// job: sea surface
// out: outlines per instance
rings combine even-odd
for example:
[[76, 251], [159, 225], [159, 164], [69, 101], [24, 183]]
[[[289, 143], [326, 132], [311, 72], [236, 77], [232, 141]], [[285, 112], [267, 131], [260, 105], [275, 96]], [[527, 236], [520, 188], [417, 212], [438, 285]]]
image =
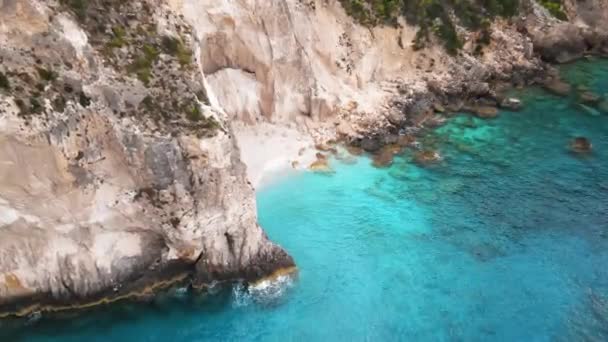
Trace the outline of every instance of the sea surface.
[[[288, 250], [299, 265], [299, 276], [248, 289], [241, 284], [205, 297], [194, 297], [185, 289], [171, 292], [148, 304], [118, 304], [61, 317], [33, 316], [25, 322], [0, 321], [0, 340], [49, 342], [92, 341], [398, 341], [608, 341], [608, 113], [578, 106], [576, 96], [561, 99], [534, 87], [513, 92], [526, 103], [521, 112], [502, 112], [496, 120], [481, 120], [462, 114], [449, 119], [448, 123], [421, 140], [422, 147], [438, 149], [444, 158], [441, 163], [426, 168], [414, 165], [411, 150], [396, 158], [391, 168], [375, 169], [367, 157], [332, 162], [334, 174], [301, 173], [282, 180], [257, 192], [260, 222], [271, 238]], [[608, 93], [608, 60], [583, 61], [562, 67], [562, 75], [577, 87], [585, 87], [601, 95]], [[593, 152], [584, 156], [569, 152], [568, 143], [575, 136], [586, 136], [593, 144]]]

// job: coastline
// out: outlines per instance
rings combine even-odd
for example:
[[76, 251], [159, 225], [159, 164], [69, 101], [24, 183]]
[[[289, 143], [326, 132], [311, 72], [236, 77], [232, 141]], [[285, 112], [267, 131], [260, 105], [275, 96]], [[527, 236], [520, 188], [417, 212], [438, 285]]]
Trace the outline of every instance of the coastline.
[[[330, 151], [319, 149], [319, 145], [315, 143], [312, 136], [295, 128], [278, 124], [264, 123], [253, 126], [248, 126], [242, 123], [236, 123], [233, 128], [240, 151], [242, 161], [247, 165], [247, 176], [256, 191], [297, 172], [315, 172], [309, 166], [317, 159], [316, 154], [322, 152], [336, 154], [330, 144]], [[196, 272], [191, 269], [194, 265], [183, 265], [180, 269], [188, 269], [182, 272], [171, 271], [167, 273], [159, 272], [156, 276], [148, 275], [148, 280], [140, 280], [129, 285], [125, 290], [118, 293], [103, 293], [81, 301], [62, 302], [54, 300], [48, 303], [44, 300], [26, 301], [15, 310], [2, 310], [0, 318], [16, 317], [21, 318], [36, 312], [45, 312], [50, 313], [85, 309], [100, 305], [132, 300], [137, 301], [149, 298], [178, 284], [191, 285], [193, 290], [203, 290], [208, 287], [204, 284], [195, 284], [190, 280]], [[376, 130], [354, 139], [345, 138], [336, 142], [337, 145], [354, 146], [374, 156], [381, 152], [383, 147], [393, 145], [395, 136], [399, 136], [399, 131], [409, 128], [407, 125], [400, 127], [388, 127], [384, 130]], [[294, 274], [298, 269], [294, 266], [280, 268], [260, 278], [245, 280], [254, 286], [281, 276]], [[433, 128], [431, 120], [409, 130], [416, 139], [428, 128]], [[550, 72], [545, 75], [535, 75], [526, 86], [543, 85], [539, 80], [554, 77], [554, 73]], [[373, 150], [362, 148], [361, 142], [371, 139], [378, 141], [378, 148]], [[463, 104], [459, 110], [432, 113], [448, 117], [457, 112], [468, 112]], [[505, 83], [498, 83], [492, 87], [506, 93], [517, 86], [505, 87]], [[569, 61], [568, 63], [554, 64], [546, 64], [548, 68], [577, 62]], [[608, 59], [604, 56], [594, 56], [598, 58]], [[495, 107], [500, 107], [497, 101]]]
[[[528, 87], [540, 87], [550, 93], [560, 97], [577, 96], [581, 94], [580, 90], [560, 77], [559, 67], [594, 58], [601, 60], [608, 60], [608, 55], [591, 52], [562, 63], [552, 62], [543, 62], [540, 67], [520, 71], [527, 77], [508, 80], [498, 80], [489, 84], [488, 90], [484, 95], [464, 93], [448, 95], [448, 91], [444, 90], [429, 91], [421, 96], [413, 106], [419, 108], [418, 113], [412, 120], [386, 126], [369, 127], [369, 131], [361, 131], [335, 136], [285, 126], [280, 124], [265, 123], [249, 126], [237, 121], [236, 135], [241, 151], [241, 157], [247, 168], [247, 173], [256, 191], [288, 176], [294, 172], [313, 172], [318, 171], [311, 167], [321, 153], [326, 159], [329, 155], [340, 158], [343, 153], [356, 156], [363, 152], [368, 153], [371, 159], [381, 158], [388, 152], [393, 155], [400, 153], [404, 148], [411, 147], [430, 129], [439, 127], [448, 119], [458, 113], [466, 113], [479, 118], [489, 120], [495, 118], [500, 110], [519, 111], [524, 104], [519, 103], [519, 98], [508, 97], [513, 91]], [[567, 92], [560, 92], [552, 88], [556, 85], [569, 87]], [[379, 169], [391, 164], [392, 156], [386, 158], [386, 165], [378, 165]], [[400, 138], [409, 137], [413, 140], [403, 143]]]
[[[497, 90], [541, 83], [554, 76], [549, 63], [532, 64], [530, 69], [515, 70], [510, 80], [501, 80], [498, 74], [487, 75], [488, 79], [499, 78], [493, 83], [483, 79], [476, 80], [478, 85], [487, 83], [487, 87], [472, 90], [465, 87], [465, 91], [451, 91], [445, 83], [435, 88], [431, 87], [423, 92], [415, 93], [411, 97], [395, 98], [390, 105], [402, 115], [396, 120], [386, 120], [391, 125], [381, 126], [368, 126], [366, 130], [351, 132], [337, 136], [310, 132], [306, 129], [299, 129], [294, 125], [263, 123], [247, 126], [240, 122], [234, 122], [236, 139], [239, 146], [242, 161], [247, 165], [247, 177], [255, 189], [259, 189], [294, 172], [309, 170], [310, 166], [316, 159], [317, 147], [336, 139], [342, 143], [360, 148], [371, 153], [379, 153], [383, 148], [394, 144], [403, 131], [414, 136], [421, 134], [424, 127], [435, 125], [434, 116], [448, 116], [452, 113], [480, 106], [497, 108], [501, 106], [501, 97], [497, 95]], [[166, 284], [166, 280], [149, 280], [137, 290], [119, 295], [90, 301], [91, 304], [75, 305], [71, 306], [58, 303], [57, 308], [71, 309], [110, 302], [126, 298], [132, 298], [148, 292], [148, 288], [156, 289], [164, 288], [161, 284]], [[51, 306], [35, 304], [32, 306], [22, 305], [32, 311], [53, 311]], [[460, 85], [467, 85], [468, 78], [457, 79]], [[28, 299], [36, 300], [41, 298], [33, 297]], [[404, 117], [411, 113], [412, 117]]]

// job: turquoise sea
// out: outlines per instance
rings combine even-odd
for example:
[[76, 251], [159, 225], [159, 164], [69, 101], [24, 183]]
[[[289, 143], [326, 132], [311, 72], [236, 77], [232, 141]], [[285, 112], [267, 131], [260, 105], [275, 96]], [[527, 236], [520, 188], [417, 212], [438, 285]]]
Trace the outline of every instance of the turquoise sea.
[[[202, 298], [190, 296], [186, 290], [175, 291], [146, 304], [119, 304], [59, 317], [33, 317], [18, 327], [11, 321], [0, 321], [0, 341], [160, 341], [430, 341], [608, 341], [608, 114], [577, 107], [575, 98], [558, 98], [534, 87], [515, 92], [526, 104], [521, 112], [504, 112], [495, 120], [481, 120], [459, 114], [421, 141], [423, 146], [437, 148], [445, 158], [440, 164], [425, 168], [414, 165], [410, 151], [398, 157], [390, 168], [376, 170], [366, 156], [347, 164], [333, 159], [334, 175], [300, 173], [265, 188], [257, 193], [260, 222], [272, 239], [286, 248], [294, 257], [300, 269], [299, 278], [251, 291], [239, 285]], [[600, 94], [608, 93], [608, 61], [595, 60], [564, 66], [561, 73], [576, 86], [584, 86]], [[575, 136], [589, 137], [595, 149], [589, 155], [577, 155], [569, 152], [568, 143]]]

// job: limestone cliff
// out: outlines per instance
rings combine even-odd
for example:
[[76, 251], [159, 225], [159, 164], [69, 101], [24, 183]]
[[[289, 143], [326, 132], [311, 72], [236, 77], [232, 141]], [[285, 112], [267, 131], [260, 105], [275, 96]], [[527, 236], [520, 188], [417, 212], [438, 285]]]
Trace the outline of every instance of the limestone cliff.
[[221, 109], [207, 104], [199, 52], [191, 49], [196, 43], [187, 24], [160, 2], [87, 1], [86, 7], [78, 7], [82, 2], [0, 0], [0, 167], [0, 310], [4, 313], [25, 313], [29, 311], [81, 305], [124, 297], [168, 282], [187, 278], [199, 286], [222, 280], [253, 280], [268, 275], [280, 268], [293, 266], [293, 261], [281, 248], [269, 241], [257, 223], [253, 191], [247, 180], [230, 128]]
[[279, 0], [214, 1], [174, 0], [169, 3], [195, 27], [201, 46], [202, 66], [215, 100], [233, 118], [252, 123], [263, 121], [279, 123], [295, 123], [320, 141], [342, 136], [352, 138], [414, 122], [434, 104], [459, 109], [467, 99], [495, 98], [494, 86], [500, 81], [521, 85], [536, 80], [547, 67], [542, 61], [564, 62], [590, 52], [608, 54], [608, 5], [605, 0], [563, 1], [569, 20], [558, 20], [534, 0], [521, 0], [517, 14], [510, 18], [495, 18], [491, 23], [487, 45], [478, 47], [475, 43], [483, 32], [456, 27], [464, 47], [455, 56], [448, 54], [437, 40], [422, 50], [415, 46], [417, 28], [400, 17], [396, 25], [363, 26], [345, 12], [340, 0]]

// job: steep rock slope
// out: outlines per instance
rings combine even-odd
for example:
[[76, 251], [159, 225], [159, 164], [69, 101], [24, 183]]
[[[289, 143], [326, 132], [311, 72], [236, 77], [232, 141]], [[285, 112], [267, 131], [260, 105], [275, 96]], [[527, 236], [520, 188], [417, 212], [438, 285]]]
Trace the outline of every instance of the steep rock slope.
[[114, 1], [88, 1], [84, 7], [77, 1], [42, 1], [11, 0], [0, 2], [0, 172], [0, 312], [22, 314], [35, 310], [75, 306], [124, 297], [177, 280], [189, 279], [199, 286], [222, 280], [257, 279], [284, 267], [293, 267], [293, 261], [281, 248], [270, 242], [257, 224], [254, 198], [228, 124], [221, 109], [207, 105], [199, 54], [193, 52], [190, 28], [159, 1], [122, 2]]
[[564, 8], [570, 20], [562, 21], [552, 16], [547, 9], [532, 0], [522, 0], [516, 15], [510, 18], [495, 17], [490, 26], [487, 45], [476, 44], [483, 32], [459, 26], [455, 28], [464, 46], [454, 57], [446, 52], [435, 36], [423, 50], [415, 46], [417, 28], [399, 17], [397, 25], [379, 25], [364, 26], [346, 13], [340, 0], [306, 0], [272, 1], [252, 0], [209, 2], [190, 0], [174, 0], [169, 3], [192, 24], [199, 38], [203, 59], [203, 71], [207, 77], [213, 97], [231, 117], [251, 123], [266, 121], [282, 124], [296, 122], [301, 129], [310, 133], [320, 142], [342, 136], [354, 138], [414, 121], [435, 103], [460, 108], [459, 101], [483, 97], [495, 98], [494, 87], [500, 81], [518, 85], [540, 80], [547, 67], [542, 61], [564, 62], [591, 52], [607, 54], [608, 14], [604, 0], [564, 1]]

